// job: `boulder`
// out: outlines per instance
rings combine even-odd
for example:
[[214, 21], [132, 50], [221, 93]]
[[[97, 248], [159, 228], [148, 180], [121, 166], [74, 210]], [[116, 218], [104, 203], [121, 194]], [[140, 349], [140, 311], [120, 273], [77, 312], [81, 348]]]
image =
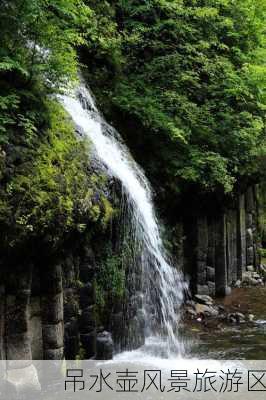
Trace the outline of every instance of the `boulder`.
[[196, 304], [196, 313], [198, 314], [202, 314], [207, 317], [217, 317], [219, 313], [217, 309], [211, 306], [203, 304]]
[[264, 279], [266, 278], [266, 266], [262, 264], [259, 266], [259, 271]]
[[248, 265], [246, 268], [248, 272], [254, 272], [254, 266], [252, 265]]
[[253, 314], [249, 314], [247, 318], [249, 322], [253, 322], [255, 317]]
[[226, 286], [224, 290], [224, 294], [225, 296], [229, 296], [231, 294], [232, 290], [230, 286]]
[[249, 286], [257, 286], [258, 284], [258, 280], [253, 277], [253, 273], [248, 271], [246, 272], [244, 272], [242, 277], [242, 281], [244, 285]]
[[210, 296], [206, 295], [195, 294], [197, 295], [194, 296], [197, 302], [201, 304], [210, 305], [214, 304], [213, 303], [213, 299]]
[[186, 314], [192, 318], [192, 319], [197, 316], [197, 313], [194, 308], [190, 307], [186, 307], [185, 310]]

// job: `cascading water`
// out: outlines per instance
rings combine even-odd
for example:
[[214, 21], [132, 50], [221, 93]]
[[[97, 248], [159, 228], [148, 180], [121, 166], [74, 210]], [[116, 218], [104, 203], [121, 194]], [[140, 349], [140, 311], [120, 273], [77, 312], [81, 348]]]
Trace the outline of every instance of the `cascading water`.
[[[183, 292], [186, 287], [181, 275], [176, 268], [172, 267], [167, 260], [167, 256], [162, 241], [159, 226], [155, 214], [151, 189], [146, 177], [129, 152], [119, 135], [103, 118], [97, 109], [90, 93], [84, 85], [80, 85], [73, 94], [60, 96], [60, 100], [78, 128], [85, 134], [94, 145], [96, 156], [107, 168], [109, 174], [119, 180], [122, 186], [130, 213], [130, 223], [134, 231], [132, 241], [137, 242], [140, 253], [143, 283], [143, 306], [145, 318], [145, 347], [152, 347], [151, 343], [158, 344], [164, 348], [164, 356], [169, 358], [170, 354], [182, 355], [184, 350], [177, 333], [179, 314], [179, 309], [183, 299]], [[155, 354], [156, 349], [152, 348]]]

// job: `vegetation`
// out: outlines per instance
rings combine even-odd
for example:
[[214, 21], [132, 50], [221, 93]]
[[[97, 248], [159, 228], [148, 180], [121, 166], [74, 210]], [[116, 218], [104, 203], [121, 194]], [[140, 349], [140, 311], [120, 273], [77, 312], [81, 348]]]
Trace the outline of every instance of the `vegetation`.
[[[178, 192], [196, 186], [198, 191], [208, 192], [219, 191], [229, 193], [240, 183], [259, 178], [260, 172], [260, 162], [265, 156], [265, 20], [266, 1], [258, 0], [118, 0], [105, 2], [88, 1], [98, 18], [98, 35], [87, 50], [83, 51], [83, 59], [89, 70], [88, 77], [103, 105], [103, 110], [109, 110], [109, 116], [115, 120], [135, 154], [163, 195], [170, 195], [172, 202]], [[113, 38], [103, 42], [102, 34], [106, 32], [107, 26]]]
[[[28, 143], [30, 150], [25, 150], [26, 159], [22, 159], [18, 166], [13, 166], [12, 176], [8, 179], [1, 196], [0, 220], [5, 227], [3, 230], [6, 234], [5, 243], [14, 246], [19, 241], [29, 240], [33, 236], [41, 236], [49, 243], [56, 245], [64, 235], [72, 231], [84, 232], [89, 222], [100, 222], [104, 227], [113, 213], [107, 198], [97, 202], [93, 199], [96, 192], [100, 193], [104, 186], [104, 177], [88, 172], [88, 145], [82, 141], [77, 142], [73, 126], [59, 105], [54, 100], [46, 104], [47, 110], [47, 116], [51, 124], [44, 137], [40, 142], [36, 132], [31, 133]], [[3, 175], [8, 173], [7, 167]]]
[[57, 102], [50, 97], [76, 81], [77, 77], [78, 60], [76, 48], [83, 43], [93, 24], [91, 19], [92, 11], [82, 0], [34, 0], [2, 1], [0, 9], [1, 32], [0, 39], [0, 207], [1, 251], [7, 251], [30, 242], [33, 238], [57, 248], [72, 232], [80, 233], [93, 228], [94, 223], [104, 229], [112, 215], [112, 207], [103, 192], [105, 184], [104, 178], [89, 169], [89, 144], [77, 140], [74, 127]]
[[125, 293], [125, 271], [123, 266], [122, 257], [111, 252], [102, 263], [99, 270], [95, 283], [95, 288], [97, 311], [98, 314], [103, 316], [108, 314], [108, 310], [112, 309], [112, 307], [122, 301]]
[[[0, 9], [0, 221], [2, 250], [12, 248], [38, 238], [57, 247], [72, 233], [82, 234], [96, 226], [105, 230], [114, 212], [105, 192], [105, 178], [90, 169], [88, 157], [89, 144], [76, 139], [74, 127], [55, 99], [55, 95], [77, 80], [77, 71], [81, 62], [86, 76], [109, 119], [119, 127], [133, 153], [146, 170], [162, 198], [170, 198], [174, 204], [180, 193], [193, 189], [197, 193], [231, 193], [240, 185], [261, 179], [265, 157], [265, 90], [266, 86], [265, 47], [266, 0], [105, 0], [3, 0]], [[123, 285], [123, 272], [117, 259], [112, 255], [101, 272], [103, 280], [98, 285], [110, 284], [120, 296]], [[110, 294], [109, 286], [102, 290]]]

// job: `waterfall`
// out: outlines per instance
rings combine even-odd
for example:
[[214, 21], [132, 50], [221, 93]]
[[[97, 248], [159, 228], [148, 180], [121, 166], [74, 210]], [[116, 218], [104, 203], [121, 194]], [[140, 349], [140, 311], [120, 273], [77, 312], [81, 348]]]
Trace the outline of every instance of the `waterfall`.
[[167, 358], [170, 354], [183, 355], [183, 346], [178, 334], [179, 311], [183, 298], [183, 293], [186, 286], [181, 273], [170, 264], [162, 241], [159, 224], [155, 214], [152, 198], [152, 191], [149, 183], [142, 170], [133, 159], [129, 151], [116, 130], [107, 123], [99, 112], [91, 95], [84, 85], [80, 84], [73, 93], [59, 96], [65, 110], [69, 113], [78, 129], [87, 136], [93, 145], [97, 159], [106, 166], [109, 175], [120, 180], [130, 214], [128, 223], [133, 227], [132, 239], [138, 246], [138, 250], [141, 254], [140, 259], [143, 283], [143, 308], [145, 320], [145, 336], [146, 348], [153, 347], [153, 351], [157, 351], [154, 347], [163, 346]]

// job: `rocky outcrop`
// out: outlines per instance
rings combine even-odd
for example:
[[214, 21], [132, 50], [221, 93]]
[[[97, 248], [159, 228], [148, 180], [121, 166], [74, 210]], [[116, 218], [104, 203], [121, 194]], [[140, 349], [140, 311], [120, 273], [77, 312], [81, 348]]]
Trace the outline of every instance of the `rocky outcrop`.
[[107, 358], [112, 358], [114, 347], [111, 334], [100, 324], [96, 320], [94, 286], [93, 281], [96, 268], [93, 259], [93, 254], [91, 248], [86, 248], [82, 258], [69, 255], [59, 263], [44, 258], [38, 265], [11, 265], [0, 288], [0, 355], [1, 359], [16, 360], [46, 359], [51, 360], [59, 360], [64, 358], [73, 359], [80, 357], [88, 359], [98, 356], [102, 359]]
[[[2, 265], [0, 287], [0, 359], [16, 360], [47, 359], [66, 359], [84, 358], [111, 359], [115, 350], [138, 348], [144, 341], [145, 320], [142, 310], [142, 288], [143, 282], [141, 263], [136, 260], [132, 263], [132, 257], [128, 256], [126, 260], [126, 285], [123, 301], [110, 303], [108, 315], [103, 318], [98, 314], [96, 288], [95, 283], [101, 259], [91, 244], [87, 243], [78, 249], [72, 249], [64, 256], [52, 258], [45, 254], [33, 262], [26, 261], [26, 256], [23, 263], [13, 260], [10, 264]], [[258, 209], [256, 188], [250, 187], [245, 194], [239, 194], [236, 200], [225, 207], [212, 209], [211, 212], [190, 212], [184, 213], [182, 221], [175, 227], [177, 260], [190, 280], [192, 292], [201, 296], [228, 295], [233, 286], [257, 285], [262, 284], [266, 273], [259, 264], [257, 236], [258, 226]], [[189, 305], [191, 313], [197, 315], [201, 312], [215, 313], [207, 303], [195, 309]], [[104, 247], [99, 243], [99, 249]]]
[[225, 207], [213, 211], [205, 214], [201, 212], [197, 215], [190, 216], [188, 217], [184, 216], [182, 223], [185, 234], [183, 241], [183, 245], [185, 258], [184, 265], [184, 269], [190, 279], [192, 291], [199, 294], [206, 295], [224, 295], [229, 294], [231, 289], [237, 282], [243, 280], [243, 274], [251, 267], [256, 271], [259, 267], [258, 245], [257, 241], [258, 225], [258, 209], [256, 187], [250, 187], [245, 194], [239, 194], [237, 201], [233, 201]]

